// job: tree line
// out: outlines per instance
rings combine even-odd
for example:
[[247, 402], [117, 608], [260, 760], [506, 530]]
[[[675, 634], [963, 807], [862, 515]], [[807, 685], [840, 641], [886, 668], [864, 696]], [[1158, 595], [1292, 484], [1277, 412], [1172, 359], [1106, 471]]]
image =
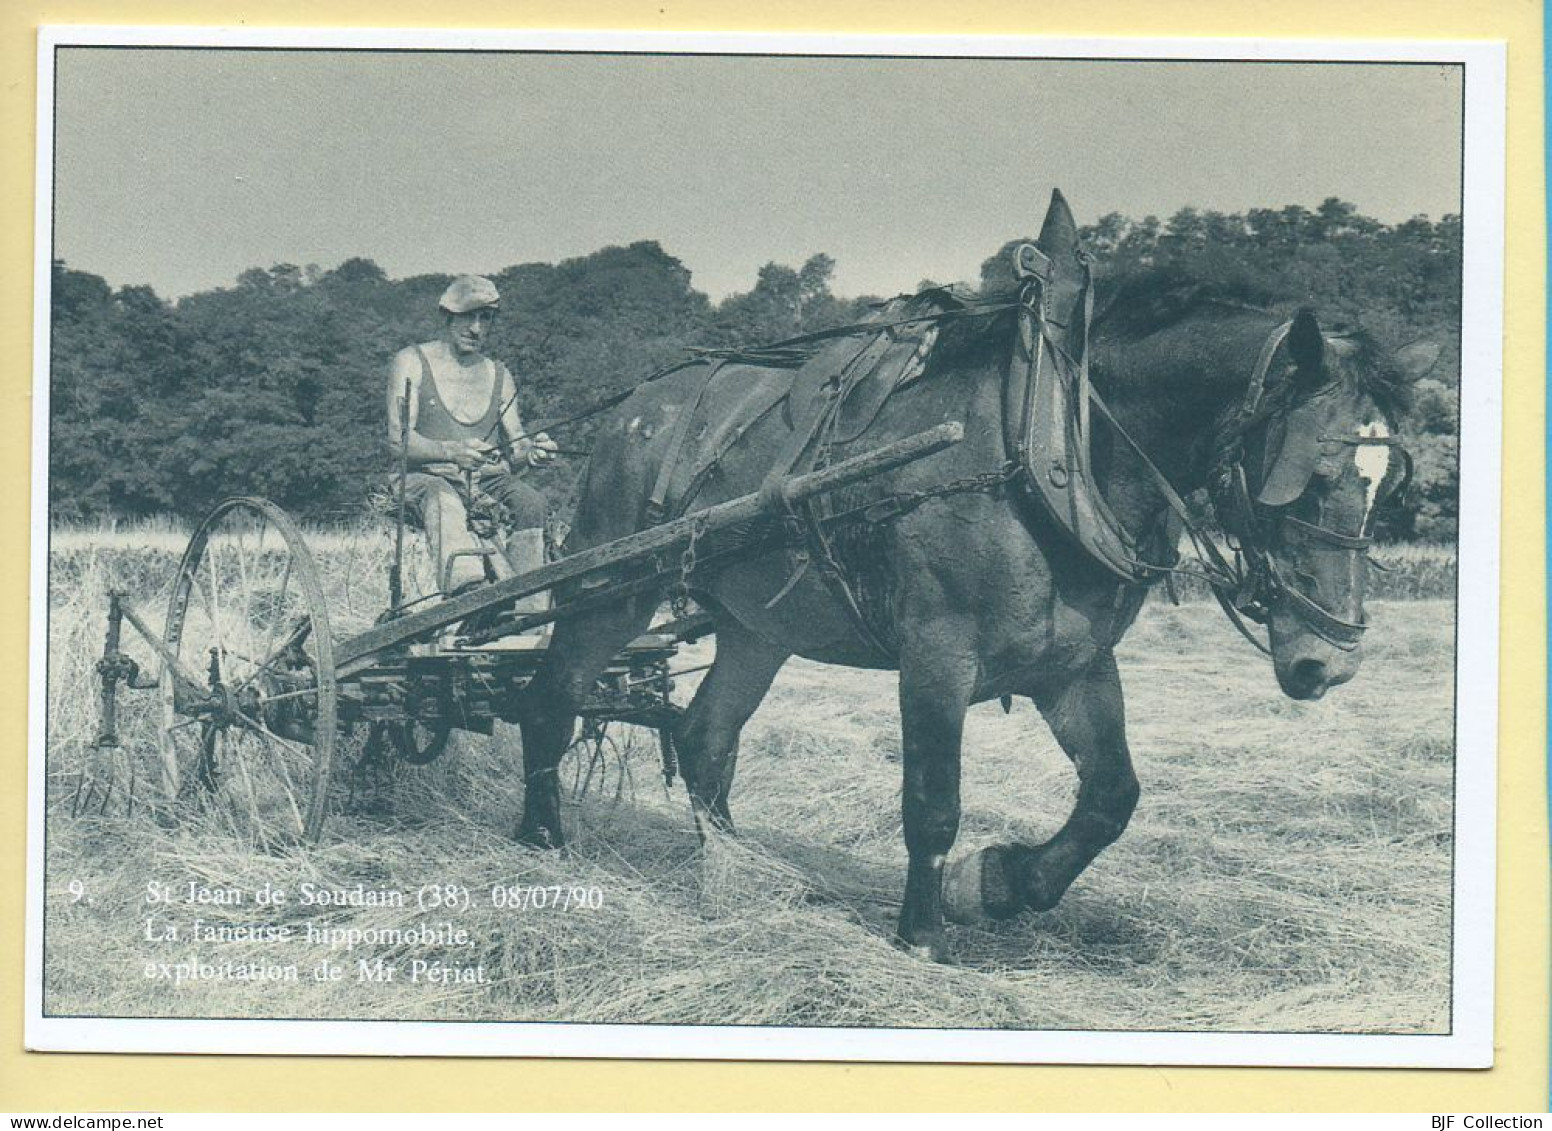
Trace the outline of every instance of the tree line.
[[[353, 258], [330, 270], [286, 264], [246, 270], [233, 285], [168, 302], [143, 285], [112, 288], [103, 278], [54, 261], [50, 387], [50, 508], [55, 522], [170, 514], [194, 519], [233, 493], [264, 495], [304, 518], [325, 519], [356, 514], [386, 485], [391, 464], [384, 444], [383, 391], [388, 362], [397, 349], [438, 333], [436, 302], [450, 277], [436, 274], [393, 280], [369, 259]], [[1328, 324], [1358, 321], [1395, 346], [1424, 336], [1446, 343], [1440, 366], [1422, 386], [1405, 429], [1419, 468], [1393, 535], [1448, 539], [1455, 530], [1461, 229], [1458, 217], [1382, 225], [1335, 198], [1313, 211], [1298, 207], [1231, 214], [1184, 209], [1165, 221], [1108, 215], [1082, 231], [1102, 273], [1115, 278], [1144, 268], [1175, 267], [1208, 279], [1238, 278], [1293, 305], [1310, 302]], [[524, 418], [534, 424], [565, 417], [698, 348], [749, 346], [860, 320], [878, 299], [832, 293], [833, 259], [818, 253], [797, 267], [768, 262], [751, 289], [715, 303], [692, 286], [690, 271], [653, 240], [555, 263], [521, 263], [494, 274], [504, 302], [490, 350], [518, 376]], [[559, 507], [567, 506], [578, 460], [572, 456], [535, 480]], [[992, 290], [1010, 282], [1008, 252], [1022, 237], [989, 254], [974, 285]], [[586, 424], [557, 437], [568, 450], [586, 450], [592, 430]]]

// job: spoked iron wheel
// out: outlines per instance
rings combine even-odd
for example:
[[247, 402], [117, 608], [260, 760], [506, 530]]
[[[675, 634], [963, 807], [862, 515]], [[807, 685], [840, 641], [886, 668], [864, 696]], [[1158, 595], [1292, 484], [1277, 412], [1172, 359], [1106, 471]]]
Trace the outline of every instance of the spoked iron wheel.
[[240, 498], [224, 501], [202, 522], [185, 552], [169, 606], [164, 640], [178, 655], [184, 679], [164, 673], [160, 736], [165, 784], [169, 797], [204, 810], [259, 844], [274, 845], [317, 840], [326, 817], [337, 734], [337, 693], [331, 632], [318, 571], [292, 519], [265, 499]]

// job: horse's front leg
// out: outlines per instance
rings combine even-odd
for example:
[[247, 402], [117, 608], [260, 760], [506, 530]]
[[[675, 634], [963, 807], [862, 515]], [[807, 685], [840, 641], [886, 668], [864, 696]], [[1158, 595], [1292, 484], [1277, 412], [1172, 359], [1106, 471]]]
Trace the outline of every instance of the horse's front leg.
[[1053, 908], [1070, 885], [1104, 848], [1115, 841], [1126, 828], [1140, 795], [1126, 740], [1122, 690], [1113, 654], [1106, 650], [1070, 683], [1033, 697], [1061, 747], [1074, 763], [1081, 780], [1076, 803], [1067, 821], [1051, 839], [1039, 846], [1017, 844], [992, 846], [955, 861], [947, 876], [945, 896], [947, 914], [955, 921], [968, 923], [990, 918], [1007, 918], [1025, 909], [1042, 910]]
[[943, 648], [944, 633], [902, 648], [900, 686], [903, 750], [903, 779], [902, 802], [904, 834], [909, 859], [906, 885], [898, 931], [900, 942], [913, 953], [939, 961], [947, 960], [942, 891], [944, 863], [957, 835], [960, 818], [960, 777], [962, 728], [976, 676], [975, 659]]

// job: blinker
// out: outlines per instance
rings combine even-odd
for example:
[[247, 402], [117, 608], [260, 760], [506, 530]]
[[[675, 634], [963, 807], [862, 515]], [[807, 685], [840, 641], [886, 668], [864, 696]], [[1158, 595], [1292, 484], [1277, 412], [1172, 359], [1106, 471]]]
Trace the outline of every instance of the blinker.
[[1318, 399], [1300, 405], [1289, 412], [1269, 430], [1265, 465], [1267, 469], [1257, 496], [1258, 503], [1272, 508], [1291, 504], [1303, 495], [1316, 469], [1322, 453], [1320, 440], [1325, 416], [1325, 405]]

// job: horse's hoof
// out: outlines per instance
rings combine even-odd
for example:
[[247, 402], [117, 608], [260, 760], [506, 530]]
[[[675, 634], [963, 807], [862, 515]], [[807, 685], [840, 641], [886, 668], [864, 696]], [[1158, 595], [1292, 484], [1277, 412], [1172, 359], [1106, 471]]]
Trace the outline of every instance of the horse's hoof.
[[701, 844], [705, 845], [711, 836], [723, 836], [737, 838], [737, 833], [730, 814], [702, 804], [692, 796], [691, 812], [696, 831]]
[[950, 951], [946, 937], [941, 931], [934, 935], [929, 935], [924, 939], [909, 939], [897, 934], [894, 939], [895, 946], [912, 958], [942, 964], [950, 961]]
[[962, 925], [975, 925], [1016, 915], [1019, 910], [1008, 870], [1008, 854], [994, 845], [962, 856], [948, 863], [944, 870], [943, 889], [944, 916], [950, 921]]
[[963, 925], [983, 924], [989, 917], [982, 899], [983, 861], [986, 850], [982, 849], [950, 861], [945, 868], [942, 888], [944, 915], [951, 922]]

